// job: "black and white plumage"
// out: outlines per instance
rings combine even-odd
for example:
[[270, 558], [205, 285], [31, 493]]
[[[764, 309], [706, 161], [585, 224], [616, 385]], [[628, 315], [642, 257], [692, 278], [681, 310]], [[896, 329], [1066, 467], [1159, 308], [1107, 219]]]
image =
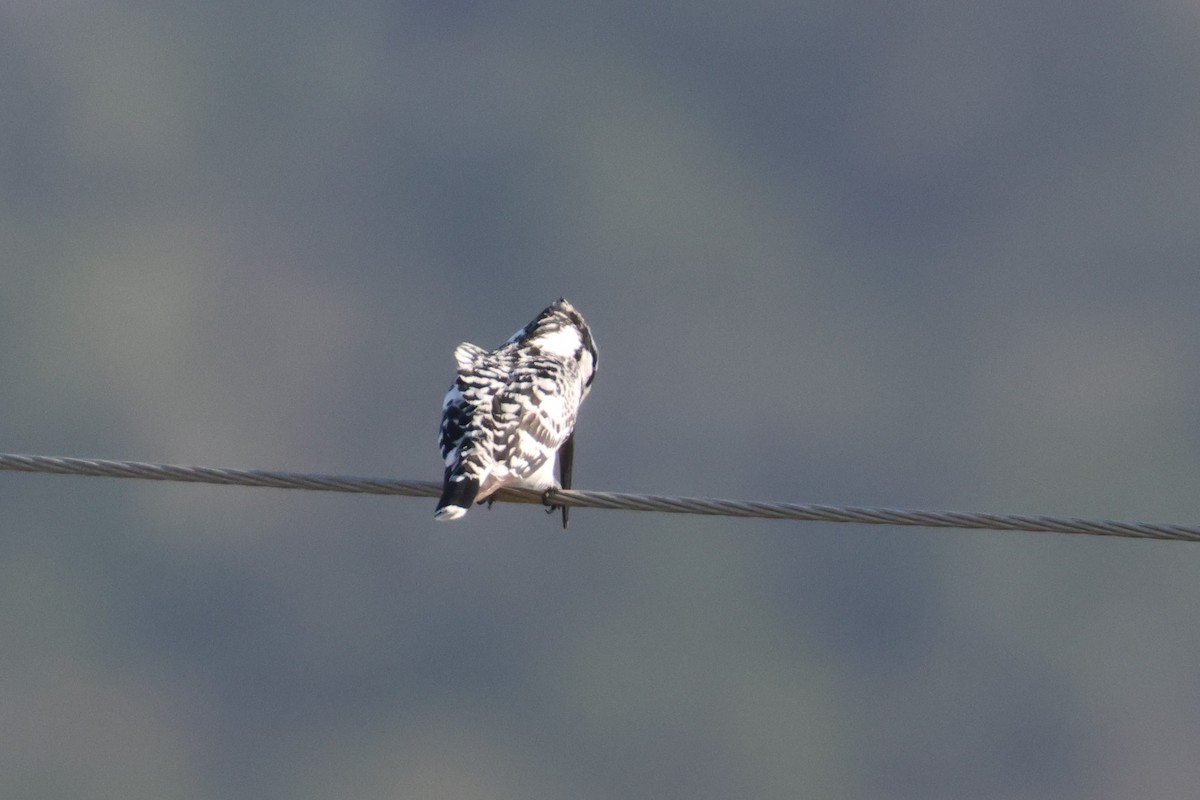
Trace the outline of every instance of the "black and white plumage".
[[[472, 503], [483, 501], [503, 486], [517, 486], [537, 489], [570, 488], [576, 414], [594, 379], [598, 358], [594, 340], [580, 313], [562, 297], [497, 349], [489, 352], [471, 343], [461, 343], [454, 352], [458, 375], [444, 399], [439, 441], [445, 465], [444, 487], [434, 518], [449, 521], [463, 517]], [[567, 507], [563, 507], [563, 526], [567, 525]], [[561, 479], [553, 477], [557, 462]]]

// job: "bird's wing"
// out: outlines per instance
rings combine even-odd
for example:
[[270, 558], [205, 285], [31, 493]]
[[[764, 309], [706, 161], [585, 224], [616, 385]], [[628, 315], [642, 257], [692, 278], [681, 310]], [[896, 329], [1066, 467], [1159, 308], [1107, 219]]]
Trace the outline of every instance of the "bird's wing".
[[569, 391], [569, 380], [559, 370], [535, 369], [517, 371], [512, 382], [497, 398], [494, 412], [499, 424], [497, 460], [507, 465], [511, 474], [522, 479], [530, 478], [566, 442], [574, 427], [578, 403], [578, 393]]

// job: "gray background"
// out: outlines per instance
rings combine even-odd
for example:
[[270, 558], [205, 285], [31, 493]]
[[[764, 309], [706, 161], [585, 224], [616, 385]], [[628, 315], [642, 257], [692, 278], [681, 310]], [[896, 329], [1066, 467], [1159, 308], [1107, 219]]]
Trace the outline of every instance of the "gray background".
[[[1055, 2], [334, 3], [13, 1], [0, 7], [0, 451], [436, 479], [438, 410], [460, 339], [494, 347], [560, 294], [583, 310], [601, 346], [600, 373], [578, 427], [577, 485], [588, 489], [1199, 522], [1200, 7], [1182, 0]], [[3, 474], [0, 487], [0, 796], [15, 798], [729, 798], [1192, 798], [1200, 789], [1200, 626], [1194, 546], [1026, 534], [944, 532], [576, 511], [568, 534], [534, 507], [498, 506], [450, 526], [432, 522], [433, 501]]]

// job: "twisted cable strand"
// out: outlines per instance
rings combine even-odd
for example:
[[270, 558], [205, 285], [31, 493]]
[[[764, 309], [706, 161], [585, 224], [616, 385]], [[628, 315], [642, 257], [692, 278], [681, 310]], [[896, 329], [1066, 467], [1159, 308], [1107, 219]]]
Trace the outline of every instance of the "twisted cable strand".
[[[598, 491], [555, 490], [548, 497], [551, 504], [585, 508], [789, 520], [1006, 531], [1041, 532], [1200, 542], [1200, 526], [1039, 516], [930, 511], [680, 497]], [[0, 470], [67, 475], [93, 476], [369, 494], [438, 497], [442, 486], [432, 482], [260, 470], [248, 470], [36, 455], [0, 454]], [[543, 492], [527, 489], [503, 489], [493, 496], [498, 501], [542, 505], [548, 499]]]

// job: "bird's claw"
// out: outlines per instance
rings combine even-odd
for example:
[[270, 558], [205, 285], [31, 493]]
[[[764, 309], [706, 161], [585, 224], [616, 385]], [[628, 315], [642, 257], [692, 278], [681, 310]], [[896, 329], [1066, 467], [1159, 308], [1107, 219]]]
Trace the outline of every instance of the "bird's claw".
[[569, 519], [569, 506], [553, 504], [553, 495], [561, 490], [552, 487], [544, 492], [542, 498], [543, 504], [547, 506], [545, 510], [547, 514], [552, 514], [556, 511], [562, 510], [563, 530], [568, 529]]

